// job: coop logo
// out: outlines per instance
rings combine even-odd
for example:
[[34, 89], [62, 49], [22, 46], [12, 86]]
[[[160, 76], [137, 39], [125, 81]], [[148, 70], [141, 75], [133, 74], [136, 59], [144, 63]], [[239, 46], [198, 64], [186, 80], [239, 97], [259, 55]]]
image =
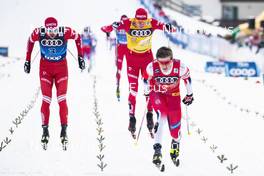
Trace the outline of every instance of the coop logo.
[[159, 77], [155, 78], [156, 81], [161, 84], [172, 84], [177, 82], [178, 78], [179, 77]]
[[62, 59], [62, 56], [50, 57], [46, 56], [45, 58], [50, 61], [58, 61]]
[[144, 37], [151, 36], [152, 35], [152, 31], [150, 29], [147, 29], [143, 30], [131, 30], [130, 32], [131, 36], [138, 37]]
[[256, 70], [251, 68], [252, 69], [242, 68], [233, 68], [229, 70], [230, 75], [236, 77], [241, 76], [245, 76], [250, 77], [256, 75]]
[[41, 45], [44, 46], [62, 46], [63, 45], [63, 41], [60, 39], [45, 39], [41, 40]]
[[216, 67], [212, 66], [207, 68], [207, 72], [214, 73], [222, 73], [226, 70], [224, 69], [226, 68], [222, 67], [214, 66]]
[[206, 62], [206, 64], [205, 71], [211, 73], [224, 73], [225, 71], [225, 63], [223, 62], [215, 62], [210, 61]]
[[255, 62], [225, 62], [226, 66], [226, 76], [237, 77], [258, 77], [259, 75], [258, 68]]

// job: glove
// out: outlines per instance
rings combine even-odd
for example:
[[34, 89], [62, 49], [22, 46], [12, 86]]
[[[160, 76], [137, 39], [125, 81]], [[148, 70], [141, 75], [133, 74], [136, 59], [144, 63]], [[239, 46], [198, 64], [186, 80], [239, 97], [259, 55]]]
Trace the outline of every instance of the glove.
[[85, 68], [85, 64], [84, 59], [80, 56], [78, 56], [78, 58], [79, 68], [82, 70], [86, 69]]
[[120, 22], [114, 22], [112, 25], [112, 27], [116, 29], [120, 26]]
[[30, 66], [30, 61], [25, 61], [24, 66], [24, 72], [26, 73], [30, 73], [31, 65]]
[[110, 37], [110, 33], [108, 32], [106, 32], [107, 39], [108, 38]]
[[186, 95], [182, 101], [185, 105], [189, 106], [191, 103], [192, 105], [193, 99], [194, 101], [193, 94], [189, 94], [191, 95]]
[[165, 27], [167, 31], [172, 32], [172, 28], [173, 28], [172, 24], [168, 23], [164, 25], [166, 26]]

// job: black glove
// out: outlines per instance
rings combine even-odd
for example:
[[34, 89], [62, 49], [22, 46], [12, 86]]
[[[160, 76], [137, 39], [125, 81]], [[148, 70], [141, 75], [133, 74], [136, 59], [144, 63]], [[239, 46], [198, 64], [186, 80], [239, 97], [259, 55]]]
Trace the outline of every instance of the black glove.
[[82, 70], [86, 69], [85, 68], [85, 64], [84, 59], [80, 56], [78, 56], [78, 58], [79, 68]]
[[193, 100], [194, 100], [193, 95], [194, 94], [189, 94], [191, 95], [186, 95], [182, 101], [184, 104], [188, 106], [188, 105], [192, 104]]
[[120, 26], [120, 22], [114, 22], [112, 25], [112, 27], [116, 29]]
[[26, 73], [30, 73], [31, 65], [30, 66], [30, 61], [25, 61], [24, 66], [24, 72]]
[[172, 32], [172, 28], [173, 28], [172, 24], [168, 23], [164, 25], [166, 26], [165, 27], [167, 31]]
[[107, 39], [108, 38], [110, 37], [110, 33], [108, 32], [106, 32]]

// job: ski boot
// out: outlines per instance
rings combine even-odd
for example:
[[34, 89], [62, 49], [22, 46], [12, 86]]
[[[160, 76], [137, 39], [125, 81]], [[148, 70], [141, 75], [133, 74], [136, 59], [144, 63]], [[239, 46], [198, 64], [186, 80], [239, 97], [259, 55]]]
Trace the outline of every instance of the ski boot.
[[173, 139], [172, 139], [171, 143], [171, 147], [170, 154], [172, 161], [174, 164], [174, 165], [178, 167], [180, 163], [179, 158], [178, 160], [179, 152], [179, 142], [178, 142]]
[[154, 138], [154, 135], [152, 131], [154, 127], [153, 116], [152, 112], [150, 111], [146, 113], [148, 114], [146, 116], [147, 120], [147, 127], [149, 131], [151, 138]]
[[154, 133], [157, 133], [159, 125], [159, 123], [157, 121], [154, 126]]
[[49, 140], [49, 136], [48, 125], [42, 125], [43, 131], [42, 137], [41, 140], [42, 146], [44, 150], [47, 150], [47, 145]]
[[134, 139], [136, 139], [136, 133], [135, 135], [136, 129], [136, 119], [134, 115], [132, 114], [128, 115], [130, 116], [129, 123], [128, 131], [129, 130], [130, 131], [133, 138]]
[[67, 134], [67, 125], [62, 125], [60, 136], [61, 141], [63, 150], [67, 150], [68, 139]]
[[162, 172], [165, 170], [165, 166], [166, 165], [162, 164], [161, 158], [162, 160], [161, 148], [162, 148], [161, 144], [157, 143], [153, 145], [154, 152], [153, 159], [152, 161], [155, 166]]
[[118, 101], [120, 101], [120, 92], [119, 85], [117, 85], [116, 94]]

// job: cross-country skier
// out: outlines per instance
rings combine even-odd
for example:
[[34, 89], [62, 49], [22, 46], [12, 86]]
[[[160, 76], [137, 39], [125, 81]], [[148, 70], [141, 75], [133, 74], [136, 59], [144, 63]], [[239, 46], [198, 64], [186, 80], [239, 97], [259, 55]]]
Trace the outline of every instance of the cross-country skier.
[[81, 35], [82, 46], [82, 50], [84, 58], [84, 60], [87, 60], [87, 62], [88, 71], [89, 73], [92, 67], [93, 61], [92, 55], [95, 53], [96, 43], [97, 45], [97, 40], [95, 36], [92, 32], [90, 27], [88, 26], [89, 27], [85, 27], [82, 34]]
[[[119, 29], [121, 30], [115, 30], [116, 34], [116, 44], [117, 42], [116, 49], [116, 64], [117, 68], [116, 77], [117, 82], [116, 83], [117, 86], [116, 93], [118, 100], [120, 100], [120, 86], [121, 72], [122, 68], [123, 60], [127, 53], [127, 40], [126, 31], [123, 29]], [[101, 30], [106, 33], [106, 34], [109, 38], [111, 32], [112, 32], [114, 28], [113, 29], [112, 25], [102, 26]], [[126, 15], [122, 15], [120, 19], [120, 21], [128, 19]]]
[[[165, 30], [172, 31], [172, 24], [165, 24], [156, 20], [157, 19], [149, 18], [146, 10], [142, 8], [138, 8], [135, 13], [135, 17], [123, 20], [122, 19], [121, 23], [114, 22], [112, 26], [118, 30], [124, 29], [127, 34], [127, 44], [128, 52], [126, 56], [127, 62], [127, 72], [129, 84], [129, 91], [130, 91], [128, 100], [129, 102], [129, 125], [128, 129], [131, 133], [133, 138], [135, 138], [136, 124], [135, 112], [136, 106], [136, 97], [138, 90], [138, 83], [139, 73], [144, 74], [146, 67], [153, 59], [152, 50], [151, 51], [152, 45], [152, 35], [155, 30]], [[148, 103], [147, 122], [147, 126], [151, 134], [154, 126], [153, 121], [152, 107], [150, 102]]]
[[43, 147], [47, 145], [49, 138], [49, 132], [48, 130], [50, 111], [49, 105], [50, 106], [52, 95], [52, 89], [54, 83], [57, 90], [57, 98], [59, 106], [59, 110], [61, 126], [61, 131], [60, 136], [62, 144], [66, 145], [68, 141], [66, 129], [68, 124], [68, 109], [66, 101], [66, 97], [68, 81], [68, 70], [66, 57], [67, 49], [67, 43], [69, 39], [74, 39], [75, 41], [78, 52], [78, 59], [79, 67], [82, 71], [85, 67], [85, 64], [82, 55], [80, 35], [73, 30], [69, 27], [65, 27], [59, 26], [57, 20], [53, 17], [48, 17], [45, 21], [45, 26], [36, 28], [34, 30], [30, 36], [28, 41], [27, 46], [26, 60], [24, 66], [24, 70], [26, 73], [30, 73], [31, 64], [31, 55], [35, 42], [38, 41], [40, 45], [40, 50], [41, 56], [39, 73], [41, 89], [43, 97], [42, 101], [41, 112], [43, 133], [41, 141], [43, 143]]
[[171, 49], [167, 47], [162, 47], [157, 50], [156, 57], [157, 59], [148, 64], [147, 69], [147, 77], [150, 81], [150, 100], [152, 103], [154, 109], [157, 113], [158, 117], [158, 121], [155, 125], [155, 143], [153, 147], [154, 149], [153, 163], [157, 165], [161, 165], [161, 159], [162, 155], [161, 150], [162, 146], [161, 144], [163, 128], [166, 123], [168, 123], [170, 132], [172, 138], [170, 155], [173, 162], [177, 165], [179, 164], [179, 160], [177, 158], [179, 155], [179, 149], [181, 134], [180, 135], [181, 121], [181, 105], [180, 88], [179, 90], [180, 82], [181, 78], [184, 82], [186, 87], [187, 93], [183, 100], [183, 103], [188, 106], [193, 102], [193, 94], [192, 90], [190, 73], [188, 68], [179, 60], [173, 58], [173, 54]]

